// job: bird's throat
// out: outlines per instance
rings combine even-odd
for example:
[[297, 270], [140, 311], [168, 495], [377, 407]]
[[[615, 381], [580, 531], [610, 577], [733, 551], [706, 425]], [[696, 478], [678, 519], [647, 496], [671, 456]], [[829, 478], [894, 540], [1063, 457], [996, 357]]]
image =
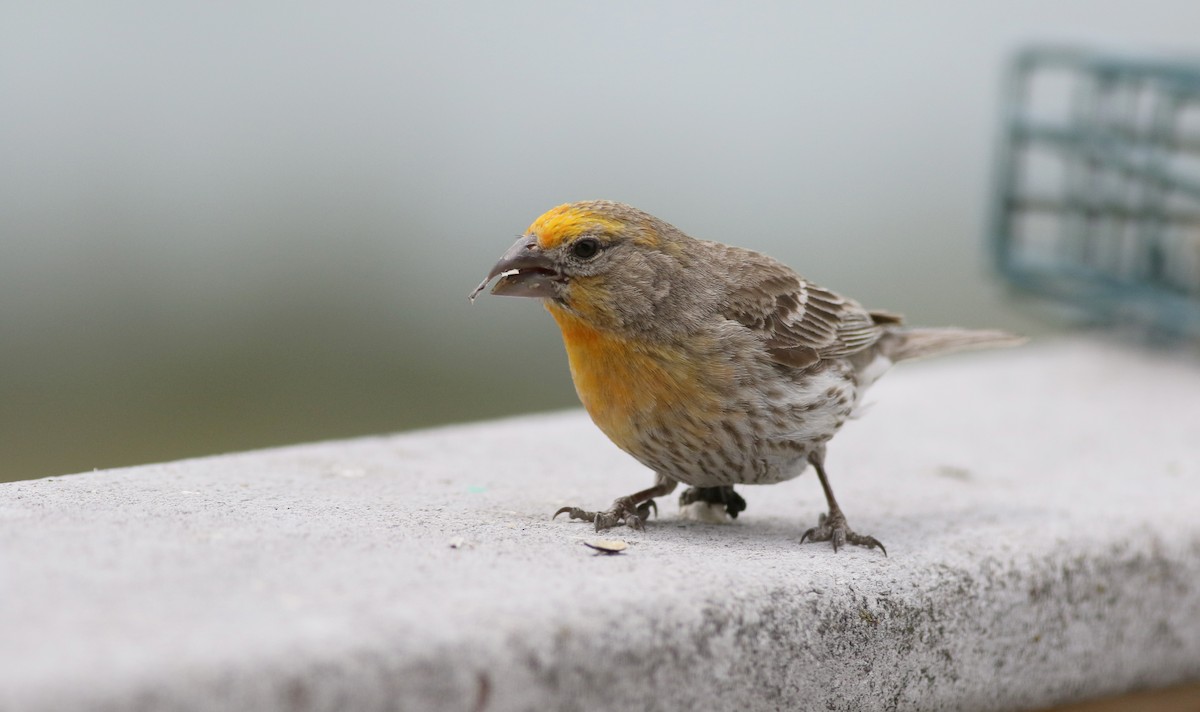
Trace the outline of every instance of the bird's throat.
[[546, 305], [560, 327], [574, 383], [581, 402], [597, 426], [620, 447], [628, 449], [634, 438], [652, 422], [662, 422], [663, 411], [676, 409], [679, 404], [707, 400], [700, 394], [704, 386], [697, 380], [693, 362], [678, 351], [667, 346], [649, 344], [593, 327], [575, 315], [551, 303]]
[[641, 414], [653, 408], [654, 396], [641, 391], [635, 384], [646, 380], [646, 375], [655, 366], [627, 341], [614, 334], [594, 328], [575, 315], [556, 305], [548, 304], [547, 308], [554, 317], [561, 331], [573, 381], [582, 404], [598, 427], [621, 447], [634, 435], [635, 422]]

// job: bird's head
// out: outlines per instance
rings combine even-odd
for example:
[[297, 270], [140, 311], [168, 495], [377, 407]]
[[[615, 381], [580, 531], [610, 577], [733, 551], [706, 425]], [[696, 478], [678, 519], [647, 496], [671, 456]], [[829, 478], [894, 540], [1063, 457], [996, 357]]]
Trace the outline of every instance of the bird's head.
[[512, 247], [498, 260], [485, 279], [471, 295], [472, 299], [499, 275], [491, 294], [542, 298], [552, 311], [562, 310], [596, 327], [617, 330], [641, 329], [650, 324], [662, 325], [691, 295], [697, 277], [691, 246], [699, 244], [674, 227], [634, 207], [610, 201], [590, 201], [559, 205], [536, 219]]

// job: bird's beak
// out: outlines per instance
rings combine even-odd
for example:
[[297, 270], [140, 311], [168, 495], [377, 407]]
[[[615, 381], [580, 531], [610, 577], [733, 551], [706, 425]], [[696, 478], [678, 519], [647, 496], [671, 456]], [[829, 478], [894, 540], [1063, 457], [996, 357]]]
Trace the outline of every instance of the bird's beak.
[[555, 296], [552, 288], [555, 282], [564, 282], [564, 277], [554, 266], [553, 262], [539, 247], [535, 237], [521, 237], [500, 259], [493, 267], [487, 276], [469, 296], [472, 301], [497, 276], [501, 277], [491, 291], [494, 295], [550, 298]]

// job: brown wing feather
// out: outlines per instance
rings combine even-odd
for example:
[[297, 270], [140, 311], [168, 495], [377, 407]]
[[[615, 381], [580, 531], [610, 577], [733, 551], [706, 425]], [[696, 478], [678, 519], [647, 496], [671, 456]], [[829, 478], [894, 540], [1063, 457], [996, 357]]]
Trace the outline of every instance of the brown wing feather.
[[738, 282], [732, 285], [722, 311], [724, 316], [762, 334], [766, 348], [775, 362], [794, 368], [805, 368], [823, 359], [847, 356], [872, 346], [884, 332], [879, 324], [898, 322], [898, 316], [882, 313], [870, 313], [855, 302], [808, 282], [784, 265], [757, 253], [737, 250], [746, 268], [738, 271]]

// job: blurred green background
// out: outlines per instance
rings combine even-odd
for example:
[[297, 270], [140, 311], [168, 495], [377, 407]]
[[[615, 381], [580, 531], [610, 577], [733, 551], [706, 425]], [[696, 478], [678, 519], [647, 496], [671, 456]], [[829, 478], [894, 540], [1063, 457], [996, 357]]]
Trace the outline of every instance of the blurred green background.
[[812, 3], [554, 3], [525, 0], [504, 3], [110, 2], [4, 3], [0, 15], [0, 481], [573, 406], [575, 399], [554, 325], [534, 303], [486, 297], [470, 307], [465, 296], [517, 234], [545, 209], [565, 201], [604, 197], [633, 203], [698, 236], [758, 248], [871, 307], [903, 312], [915, 323], [996, 326], [1037, 333], [1047, 328], [1012, 307], [986, 268], [983, 234], [1001, 70], [1012, 49], [1044, 39], [1167, 51], [1196, 49], [1200, 4], [1191, 1]]

